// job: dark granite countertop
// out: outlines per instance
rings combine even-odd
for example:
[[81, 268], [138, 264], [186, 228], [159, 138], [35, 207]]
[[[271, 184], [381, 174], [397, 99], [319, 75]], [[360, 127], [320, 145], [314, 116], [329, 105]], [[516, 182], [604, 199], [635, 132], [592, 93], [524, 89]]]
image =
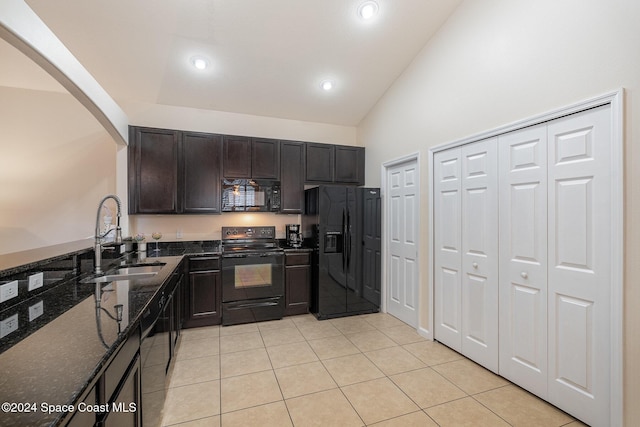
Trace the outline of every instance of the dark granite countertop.
[[160, 256], [176, 256], [181, 255], [196, 256], [217, 255], [221, 255], [221, 242], [218, 240], [211, 240], [209, 241], [187, 241], [165, 242], [159, 242], [158, 247], [159, 251], [156, 252], [155, 247], [156, 247], [155, 242], [147, 242], [147, 248], [146, 255], [148, 258], [152, 258]]
[[[1, 413], [0, 426], [48, 426], [58, 424], [64, 420], [66, 413], [43, 414], [41, 404], [60, 405], [74, 404], [92, 384], [127, 337], [139, 326], [140, 316], [155, 294], [161, 288], [184, 257], [221, 255], [221, 241], [180, 241], [176, 242], [159, 242], [157, 252], [155, 242], [147, 242], [147, 252], [123, 254], [103, 253], [103, 270], [125, 264], [166, 262], [166, 266], [153, 278], [99, 284], [81, 283], [93, 271], [93, 253], [91, 248], [80, 249], [61, 255], [0, 271], [0, 283], [17, 280], [19, 284], [19, 297], [0, 304], [0, 321], [17, 318], [18, 328], [0, 338], [0, 402], [30, 403], [35, 410], [29, 413]], [[96, 308], [98, 298], [102, 307], [114, 315], [114, 305], [123, 303], [124, 313], [119, 332], [117, 322]], [[31, 292], [27, 290], [29, 274], [44, 272], [44, 287]], [[313, 249], [289, 247], [281, 240], [281, 247], [287, 252], [309, 252]]]
[[[153, 296], [164, 284], [182, 260], [182, 256], [153, 257], [153, 262], [167, 263], [162, 270], [152, 278], [96, 284], [79, 282], [88, 274], [80, 272], [33, 296], [0, 312], [0, 320], [17, 319], [19, 328], [0, 339], [0, 401], [35, 404], [32, 412], [3, 413], [0, 417], [0, 426], [34, 426], [55, 425], [62, 421], [66, 413], [62, 412], [44, 413], [41, 405], [58, 405], [73, 404], [92, 383], [127, 336], [139, 327], [140, 316]], [[98, 299], [102, 308], [114, 315], [114, 304], [124, 304], [123, 318], [118, 329], [118, 323], [96, 307]], [[115, 265], [139, 261], [137, 255], [111, 260]]]
[[300, 253], [313, 252], [313, 249], [310, 248], [300, 247], [301, 248], [283, 246], [282, 248], [283, 248], [285, 253]]

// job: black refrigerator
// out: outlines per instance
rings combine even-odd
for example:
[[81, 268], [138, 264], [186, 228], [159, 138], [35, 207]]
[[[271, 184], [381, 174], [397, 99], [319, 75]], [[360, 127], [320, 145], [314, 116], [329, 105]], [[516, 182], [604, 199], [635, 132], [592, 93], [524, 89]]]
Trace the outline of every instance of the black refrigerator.
[[323, 185], [305, 191], [305, 213], [302, 217], [302, 229], [305, 245], [313, 248], [312, 265], [311, 312], [320, 320], [379, 311], [380, 302], [381, 270], [380, 248], [381, 244], [381, 211], [380, 192], [378, 188], [366, 188], [351, 186]]

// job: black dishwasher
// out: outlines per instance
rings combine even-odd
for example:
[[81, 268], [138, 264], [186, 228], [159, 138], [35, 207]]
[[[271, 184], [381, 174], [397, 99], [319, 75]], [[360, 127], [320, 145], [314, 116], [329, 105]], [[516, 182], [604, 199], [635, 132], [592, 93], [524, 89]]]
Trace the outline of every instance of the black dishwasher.
[[155, 295], [142, 316], [141, 325], [141, 343], [140, 347], [141, 367], [142, 413], [143, 425], [151, 427], [159, 426], [162, 419], [162, 413], [166, 392], [166, 374], [168, 365], [170, 361], [170, 329], [168, 312], [171, 304], [164, 290]]
[[141, 325], [141, 344], [140, 348], [141, 368], [142, 412], [143, 425], [152, 427], [160, 425], [166, 392], [165, 383], [166, 367], [169, 360], [169, 345], [164, 345], [163, 341], [168, 343], [165, 321], [164, 311], [166, 307], [166, 297], [163, 290], [155, 296], [142, 316]]

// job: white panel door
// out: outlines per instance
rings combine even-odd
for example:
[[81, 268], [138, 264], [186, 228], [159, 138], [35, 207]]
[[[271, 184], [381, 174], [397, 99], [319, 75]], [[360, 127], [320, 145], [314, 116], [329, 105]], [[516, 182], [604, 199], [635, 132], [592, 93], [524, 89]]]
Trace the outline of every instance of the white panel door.
[[387, 185], [388, 193], [387, 200], [388, 206], [387, 227], [389, 231], [388, 242], [389, 253], [387, 269], [389, 273], [386, 303], [387, 312], [415, 328], [418, 328], [418, 283], [417, 240], [419, 232], [419, 189], [417, 160], [412, 160], [405, 163], [387, 169]]
[[548, 187], [549, 197], [548, 252], [549, 274], [549, 401], [591, 425], [607, 425], [609, 421], [610, 347], [610, 296], [611, 278], [610, 149], [611, 141], [610, 106], [605, 106], [555, 120], [548, 125], [549, 148], [548, 152], [549, 176]]
[[498, 372], [499, 349], [498, 342], [498, 301], [499, 297], [498, 276], [498, 196], [497, 179], [498, 175], [496, 137], [491, 139], [463, 146], [461, 150], [462, 177], [461, 188], [462, 203], [461, 216], [462, 239], [461, 312], [462, 339], [461, 352], [466, 356], [489, 369]]
[[461, 351], [462, 345], [462, 300], [461, 296], [462, 280], [462, 248], [461, 225], [462, 205], [461, 201], [462, 175], [461, 148], [434, 153], [434, 242], [434, 312], [435, 324], [434, 331], [436, 339], [457, 351]]
[[547, 215], [547, 136], [545, 124], [501, 135], [498, 141], [499, 150], [500, 260], [500, 333], [500, 374], [544, 399], [547, 395]]

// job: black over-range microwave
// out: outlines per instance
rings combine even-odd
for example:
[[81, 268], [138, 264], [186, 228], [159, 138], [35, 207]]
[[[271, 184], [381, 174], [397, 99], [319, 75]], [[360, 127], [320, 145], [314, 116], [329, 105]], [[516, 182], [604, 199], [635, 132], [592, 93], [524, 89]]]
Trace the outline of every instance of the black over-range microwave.
[[265, 180], [239, 179], [231, 180], [224, 179], [222, 185], [222, 212], [280, 212], [281, 200], [280, 182], [277, 181]]

